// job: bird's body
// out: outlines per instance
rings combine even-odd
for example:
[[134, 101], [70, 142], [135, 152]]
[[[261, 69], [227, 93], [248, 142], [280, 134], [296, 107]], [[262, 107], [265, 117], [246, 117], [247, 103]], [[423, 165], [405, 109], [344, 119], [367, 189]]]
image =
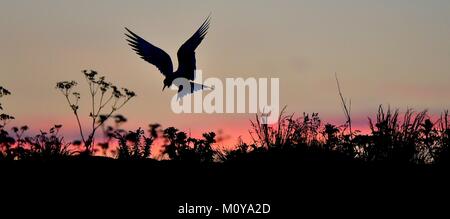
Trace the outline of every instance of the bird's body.
[[[195, 80], [196, 61], [195, 54], [195, 50], [201, 43], [207, 33], [210, 21], [210, 17], [208, 17], [201, 26], [178, 50], [177, 55], [179, 65], [177, 70], [173, 72], [173, 66], [172, 61], [169, 55], [161, 49], [153, 45], [128, 29], [124, 28], [130, 33], [125, 35], [129, 38], [127, 40], [129, 44], [137, 54], [141, 56], [141, 58], [157, 67], [161, 73], [165, 76], [163, 89], [172, 85], [175, 85], [179, 87], [179, 93], [183, 88], [181, 85], [175, 82], [178, 77], [190, 81], [191, 89], [190, 93], [198, 90], [198, 83], [197, 86], [197, 90], [193, 80]], [[201, 85], [200, 88], [202, 89], [208, 86]]]

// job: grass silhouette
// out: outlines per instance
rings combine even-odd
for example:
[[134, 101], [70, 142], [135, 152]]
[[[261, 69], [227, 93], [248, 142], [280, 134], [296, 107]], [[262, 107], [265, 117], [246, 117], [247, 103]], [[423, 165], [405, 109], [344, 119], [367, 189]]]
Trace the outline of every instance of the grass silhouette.
[[[239, 142], [233, 149], [223, 150], [215, 148], [216, 136], [214, 132], [204, 133], [202, 138], [189, 137], [186, 133], [173, 127], [163, 128], [158, 124], [150, 124], [148, 131], [141, 128], [133, 131], [124, 130], [119, 127], [128, 120], [122, 115], [116, 113], [137, 95], [125, 87], [121, 89], [99, 76], [97, 72], [86, 70], [82, 72], [89, 86], [89, 95], [91, 99], [91, 108], [89, 116], [91, 120], [89, 133], [84, 133], [80, 119], [78, 102], [81, 95], [74, 90], [78, 82], [72, 81], [57, 82], [56, 89], [62, 93], [75, 117], [80, 133], [80, 141], [66, 142], [60, 134], [61, 125], [56, 125], [46, 132], [42, 131], [34, 136], [25, 136], [29, 126], [7, 128], [8, 122], [15, 118], [3, 112], [4, 110], [0, 102], [0, 134], [1, 160], [45, 160], [83, 158], [94, 158], [97, 151], [94, 146], [98, 146], [104, 153], [114, 142], [118, 142], [117, 153], [113, 158], [121, 160], [151, 160], [151, 149], [157, 138], [163, 138], [162, 155], [172, 162], [181, 161], [195, 163], [230, 163], [242, 161], [277, 161], [290, 162], [317, 161], [330, 162], [339, 161], [359, 163], [389, 163], [422, 165], [445, 164], [449, 161], [450, 128], [448, 111], [443, 112], [439, 119], [433, 121], [426, 111], [418, 112], [409, 109], [401, 116], [399, 111], [379, 106], [376, 118], [368, 120], [370, 134], [363, 134], [351, 128], [350, 108], [344, 99], [337, 81], [339, 91], [347, 121], [344, 125], [324, 124], [317, 113], [305, 114], [297, 117], [293, 114], [287, 115], [284, 107], [276, 125], [260, 124], [261, 118], [257, 115], [250, 125], [251, 142]], [[0, 87], [0, 98], [12, 94], [7, 89]], [[95, 135], [98, 130], [103, 130], [104, 139], [96, 141]], [[113, 120], [115, 125], [105, 126], [108, 120]], [[78, 150], [73, 148], [83, 148]]]

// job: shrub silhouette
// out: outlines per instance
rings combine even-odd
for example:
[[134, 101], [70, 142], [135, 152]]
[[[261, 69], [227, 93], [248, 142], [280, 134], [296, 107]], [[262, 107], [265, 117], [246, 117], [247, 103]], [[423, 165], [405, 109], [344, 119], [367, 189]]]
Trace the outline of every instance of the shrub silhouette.
[[[328, 123], [323, 124], [317, 113], [307, 114], [298, 117], [293, 114], [285, 115], [286, 107], [282, 111], [275, 125], [261, 124], [262, 117], [258, 115], [250, 123], [250, 135], [253, 141], [249, 143], [241, 141], [232, 149], [224, 150], [216, 149], [216, 134], [212, 132], [204, 133], [200, 139], [192, 137], [174, 127], [162, 129], [160, 124], [150, 124], [148, 132], [140, 128], [130, 131], [121, 129], [121, 125], [127, 121], [126, 117], [117, 113], [128, 101], [136, 96], [134, 92], [124, 88], [120, 89], [108, 82], [96, 72], [92, 71], [82, 71], [89, 86], [89, 93], [91, 97], [90, 130], [86, 136], [80, 121], [79, 108], [80, 93], [73, 91], [77, 84], [75, 81], [58, 82], [56, 88], [63, 94], [75, 117], [80, 134], [80, 140], [66, 142], [60, 132], [62, 125], [55, 125], [46, 132], [42, 131], [33, 136], [26, 136], [29, 126], [7, 128], [8, 123], [15, 118], [5, 112], [2, 103], [0, 103], [0, 160], [25, 160], [29, 159], [40, 160], [67, 159], [74, 156], [93, 157], [97, 146], [101, 149], [103, 157], [107, 155], [106, 151], [116, 142], [118, 147], [114, 158], [122, 160], [142, 160], [151, 159], [151, 150], [158, 137], [163, 139], [162, 155], [173, 161], [201, 163], [244, 161], [252, 160], [267, 161], [299, 162], [317, 160], [326, 162], [348, 160], [376, 163], [391, 163], [425, 165], [431, 164], [446, 165], [450, 158], [450, 128], [448, 111], [443, 112], [438, 120], [433, 120], [426, 111], [418, 112], [409, 109], [404, 113], [379, 106], [375, 119], [368, 119], [370, 133], [362, 134], [357, 130], [351, 130], [350, 110], [340, 92], [340, 96], [345, 110], [346, 121], [344, 125], [338, 126]], [[12, 94], [6, 88], [0, 87], [0, 98]], [[96, 141], [95, 137], [98, 130], [102, 130], [104, 138]], [[111, 119], [115, 125], [106, 125]], [[75, 150], [79, 146], [82, 150]]]
[[[3, 114], [4, 109], [1, 102], [0, 103], [0, 128], [2, 129], [6, 126], [8, 122], [16, 118], [8, 114], [4, 113]], [[1, 86], [0, 87], [0, 100], [5, 96], [7, 96], [11, 94], [11, 92], [5, 88]]]
[[165, 154], [172, 160], [182, 161], [199, 162], [211, 162], [215, 160], [216, 151], [212, 149], [212, 145], [216, 142], [215, 138], [216, 134], [213, 132], [203, 134], [203, 139], [198, 139], [190, 137], [187, 137], [186, 133], [179, 130], [173, 127], [168, 128], [164, 129], [163, 133], [166, 143], [163, 147], [163, 154]]
[[324, 131], [323, 129], [322, 133], [324, 137], [324, 143], [323, 147], [325, 151], [327, 151], [336, 150], [338, 146], [340, 140], [337, 135], [339, 132], [339, 128], [332, 124], [329, 124], [329, 123], [324, 126]]
[[450, 160], [450, 130], [449, 115], [448, 111], [445, 111], [440, 117], [440, 118], [433, 129], [435, 130], [436, 136], [435, 135], [436, 140], [435, 144], [437, 144], [431, 149], [434, 149], [435, 161], [439, 164], [448, 164]]
[[251, 122], [251, 129], [250, 134], [253, 140], [254, 144], [268, 149], [274, 147], [287, 147], [295, 145], [308, 145], [313, 146], [318, 143], [318, 139], [319, 129], [321, 125], [321, 121], [317, 113], [308, 114], [304, 114], [303, 117], [298, 118], [294, 118], [294, 114], [287, 116], [284, 115], [285, 107], [281, 112], [276, 125], [261, 124], [260, 121], [263, 119], [257, 115], [255, 120]]
[[[50, 128], [48, 132], [41, 132], [33, 137], [18, 138], [19, 145], [18, 145], [17, 149], [20, 149], [19, 158], [26, 159], [39, 159], [44, 160], [61, 159], [66, 158], [72, 155], [70, 148], [71, 143], [66, 143], [63, 137], [59, 135], [60, 130], [63, 125], [55, 125], [54, 127]], [[26, 149], [26, 145], [28, 145], [30, 149]], [[20, 129], [23, 130], [24, 126]]]
[[13, 160], [15, 157], [13, 147], [16, 142], [14, 138], [10, 136], [8, 132], [2, 128], [0, 130], [0, 146], [1, 148], [0, 159], [5, 160]]
[[140, 128], [135, 131], [129, 131], [128, 133], [118, 132], [116, 131], [114, 136], [118, 141], [119, 145], [118, 152], [118, 159], [125, 160], [134, 160], [145, 159], [150, 158], [151, 152], [151, 147], [155, 138], [151, 135], [147, 137], [144, 132], [145, 131]]
[[[108, 125], [107, 126], [105, 122], [101, 124], [101, 129], [103, 133], [104, 139], [105, 140], [96, 144], [98, 145], [100, 149], [103, 156], [108, 156], [107, 151], [110, 147], [114, 140], [117, 140], [117, 136], [126, 133], [126, 131], [122, 129], [121, 130], [121, 125], [126, 122], [127, 122], [127, 118], [120, 114], [119, 114], [112, 116], [112, 117], [114, 121], [114, 126]], [[100, 115], [100, 119], [103, 120], [107, 117], [104, 115]], [[98, 148], [94, 148], [92, 152], [98, 152]], [[117, 156], [117, 152], [114, 150], [111, 152], [115, 152], [114, 156]]]
[[73, 154], [69, 148], [71, 144], [65, 142], [63, 137], [59, 133], [63, 125], [55, 125], [54, 127], [50, 128], [48, 132], [40, 131], [40, 133], [31, 137], [24, 137], [25, 132], [29, 129], [28, 126], [16, 127], [12, 127], [11, 131], [14, 133], [15, 137], [13, 137], [3, 128], [0, 129], [0, 144], [1, 148], [0, 159], [5, 160], [50, 160], [67, 158]]
[[[0, 113], [1, 111], [0, 118], [0, 158], [2, 159], [6, 159], [10, 160], [15, 158], [13, 147], [16, 142], [14, 138], [9, 135], [8, 131], [4, 130], [9, 121], [13, 120], [15, 118], [14, 117], [5, 113], [3, 113], [4, 109], [1, 102], [0, 103]], [[12, 93], [10, 91], [5, 88], [1, 86], [0, 87], [0, 100], [5, 96], [9, 95]]]
[[[301, 117], [296, 118], [292, 115], [286, 116], [281, 114], [277, 124], [271, 126], [259, 123], [260, 117], [251, 122], [252, 126], [251, 134], [253, 138], [253, 144], [239, 143], [234, 150], [226, 151], [220, 156], [222, 161], [253, 159], [256, 155], [259, 159], [274, 159], [272, 155], [283, 156], [290, 159], [292, 154], [296, 154], [299, 159], [303, 156], [299, 153], [319, 152], [324, 156], [339, 153], [340, 155], [333, 157], [339, 159], [351, 159], [369, 162], [386, 162], [404, 164], [412, 163], [419, 164], [442, 163], [446, 161], [448, 155], [449, 133], [448, 114], [444, 113], [434, 124], [425, 111], [417, 113], [408, 109], [400, 120], [399, 110], [392, 111], [389, 107], [386, 111], [382, 106], [379, 106], [376, 120], [369, 119], [370, 135], [359, 134], [358, 130], [352, 131], [353, 138], [346, 131], [346, 125], [340, 127], [330, 124], [322, 125], [317, 113], [305, 114]], [[310, 153], [309, 156], [316, 156]]]

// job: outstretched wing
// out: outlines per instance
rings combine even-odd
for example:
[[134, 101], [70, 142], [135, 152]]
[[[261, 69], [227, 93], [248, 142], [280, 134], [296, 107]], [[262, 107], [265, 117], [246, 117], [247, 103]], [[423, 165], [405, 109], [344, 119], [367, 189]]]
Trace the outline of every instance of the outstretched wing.
[[129, 38], [127, 40], [129, 44], [133, 49], [139, 55], [146, 61], [156, 66], [164, 76], [166, 76], [173, 73], [173, 65], [170, 56], [165, 52], [161, 49], [153, 45], [142, 38], [128, 29], [124, 28], [130, 33], [125, 35]]
[[210, 19], [210, 15], [203, 23], [199, 29], [181, 46], [177, 53], [178, 61], [179, 63], [177, 72], [179, 73], [181, 77], [184, 77], [190, 80], [194, 80], [195, 78], [196, 61], [195, 54], [195, 50], [199, 45], [202, 41], [207, 33], [209, 27]]

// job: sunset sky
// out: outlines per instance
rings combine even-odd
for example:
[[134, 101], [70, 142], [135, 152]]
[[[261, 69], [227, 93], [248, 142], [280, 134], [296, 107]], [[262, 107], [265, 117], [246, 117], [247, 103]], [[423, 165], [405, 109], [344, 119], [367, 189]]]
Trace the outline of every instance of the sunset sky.
[[168, 90], [161, 92], [163, 77], [156, 68], [139, 58], [126, 43], [123, 28], [127, 27], [170, 54], [176, 70], [177, 64], [176, 53], [180, 45], [188, 39], [211, 12], [212, 22], [206, 38], [196, 51], [197, 67], [203, 71], [203, 78], [214, 77], [223, 79], [233, 77], [274, 77], [280, 79], [280, 106], [287, 105], [288, 112], [318, 112], [324, 121], [342, 124], [344, 120], [333, 74], [338, 73], [344, 95], [352, 99], [352, 113], [357, 124], [367, 123], [367, 116], [373, 116], [379, 104], [387, 105], [404, 110], [409, 107], [419, 110], [428, 109], [435, 114], [450, 108], [450, 0], [297, 0], [265, 1], [261, 0], [235, 1], [214, 1], [80, 0], [74, 1], [52, 0], [1, 0], [0, 5], [0, 84], [14, 93], [2, 101], [6, 111], [17, 118], [11, 125], [27, 124], [35, 131], [48, 128], [54, 124], [63, 124], [67, 136], [76, 136], [75, 121], [63, 98], [54, 88], [56, 82], [64, 80], [77, 80], [82, 97], [81, 106], [86, 125], [88, 101], [84, 79], [80, 71], [84, 69], [95, 69], [114, 83], [134, 90], [139, 96], [119, 112], [129, 119], [127, 128], [147, 127], [148, 123], [159, 122], [165, 127], [172, 126], [194, 133], [221, 129], [233, 139], [240, 135], [247, 135], [251, 114], [174, 114], [170, 107], [170, 100], [175, 91]]

